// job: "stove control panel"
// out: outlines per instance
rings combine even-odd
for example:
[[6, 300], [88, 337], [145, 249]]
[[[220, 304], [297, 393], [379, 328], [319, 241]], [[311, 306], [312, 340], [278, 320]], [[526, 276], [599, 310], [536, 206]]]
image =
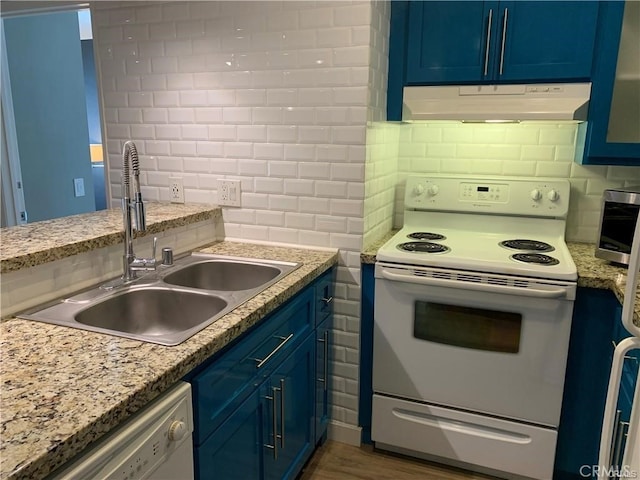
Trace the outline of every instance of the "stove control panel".
[[490, 178], [484, 177], [433, 175], [431, 176], [411, 176], [407, 178], [405, 201], [405, 208], [409, 209], [466, 212], [483, 212], [500, 214], [527, 215], [546, 217], [565, 217], [568, 210], [570, 186], [568, 180], [556, 179], [507, 177]]
[[460, 190], [460, 199], [466, 201], [481, 201], [507, 203], [509, 197], [509, 184], [489, 183], [481, 183], [483, 184], [473, 183], [461, 182], [459, 186]]

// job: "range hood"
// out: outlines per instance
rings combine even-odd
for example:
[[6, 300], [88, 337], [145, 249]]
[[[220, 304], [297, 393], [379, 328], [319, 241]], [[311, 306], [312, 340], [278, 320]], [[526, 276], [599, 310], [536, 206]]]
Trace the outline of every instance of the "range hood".
[[565, 121], [586, 121], [591, 87], [591, 83], [568, 84], [554, 84], [457, 86], [412, 86], [404, 87], [403, 96], [403, 121], [424, 120], [453, 120], [477, 122], [542, 120]]

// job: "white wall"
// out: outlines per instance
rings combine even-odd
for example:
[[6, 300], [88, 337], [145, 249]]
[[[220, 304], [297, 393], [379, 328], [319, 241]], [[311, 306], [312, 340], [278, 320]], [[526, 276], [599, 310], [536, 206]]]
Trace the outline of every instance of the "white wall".
[[103, 101], [112, 195], [120, 197], [122, 142], [133, 138], [141, 156], [143, 196], [151, 200], [169, 201], [169, 176], [183, 177], [186, 202], [216, 203], [218, 178], [234, 178], [242, 181], [242, 208], [224, 208], [225, 235], [230, 238], [339, 248], [341, 252], [336, 291], [332, 397], [332, 420], [353, 427], [357, 425], [358, 391], [360, 283], [359, 254], [363, 240], [367, 121], [384, 119], [386, 100], [389, 2], [309, 1], [260, 1], [208, 2], [144, 2], [94, 3], [94, 34]]

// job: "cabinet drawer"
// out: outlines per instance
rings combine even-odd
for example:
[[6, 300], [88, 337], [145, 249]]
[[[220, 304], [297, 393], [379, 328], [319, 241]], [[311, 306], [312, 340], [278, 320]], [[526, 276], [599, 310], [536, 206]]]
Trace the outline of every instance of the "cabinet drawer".
[[289, 303], [263, 321], [261, 325], [243, 340], [228, 351], [193, 379], [195, 428], [194, 435], [194, 443], [199, 446], [224, 420], [237, 405], [252, 392], [295, 347], [311, 332], [314, 304], [313, 300], [314, 290], [311, 286]]
[[316, 295], [315, 302], [315, 325], [317, 326], [324, 321], [327, 317], [333, 313], [334, 297], [334, 270], [332, 269], [325, 273], [316, 281], [315, 286]]

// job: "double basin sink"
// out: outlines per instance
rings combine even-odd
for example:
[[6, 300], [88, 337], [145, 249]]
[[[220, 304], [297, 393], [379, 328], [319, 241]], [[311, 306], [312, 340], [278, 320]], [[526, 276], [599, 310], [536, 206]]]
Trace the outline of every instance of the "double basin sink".
[[170, 346], [179, 344], [214, 322], [299, 267], [299, 263], [252, 259], [209, 254], [195, 253], [177, 260], [172, 266], [158, 266], [157, 270], [124, 285], [96, 287], [45, 307], [18, 315], [18, 317]]

